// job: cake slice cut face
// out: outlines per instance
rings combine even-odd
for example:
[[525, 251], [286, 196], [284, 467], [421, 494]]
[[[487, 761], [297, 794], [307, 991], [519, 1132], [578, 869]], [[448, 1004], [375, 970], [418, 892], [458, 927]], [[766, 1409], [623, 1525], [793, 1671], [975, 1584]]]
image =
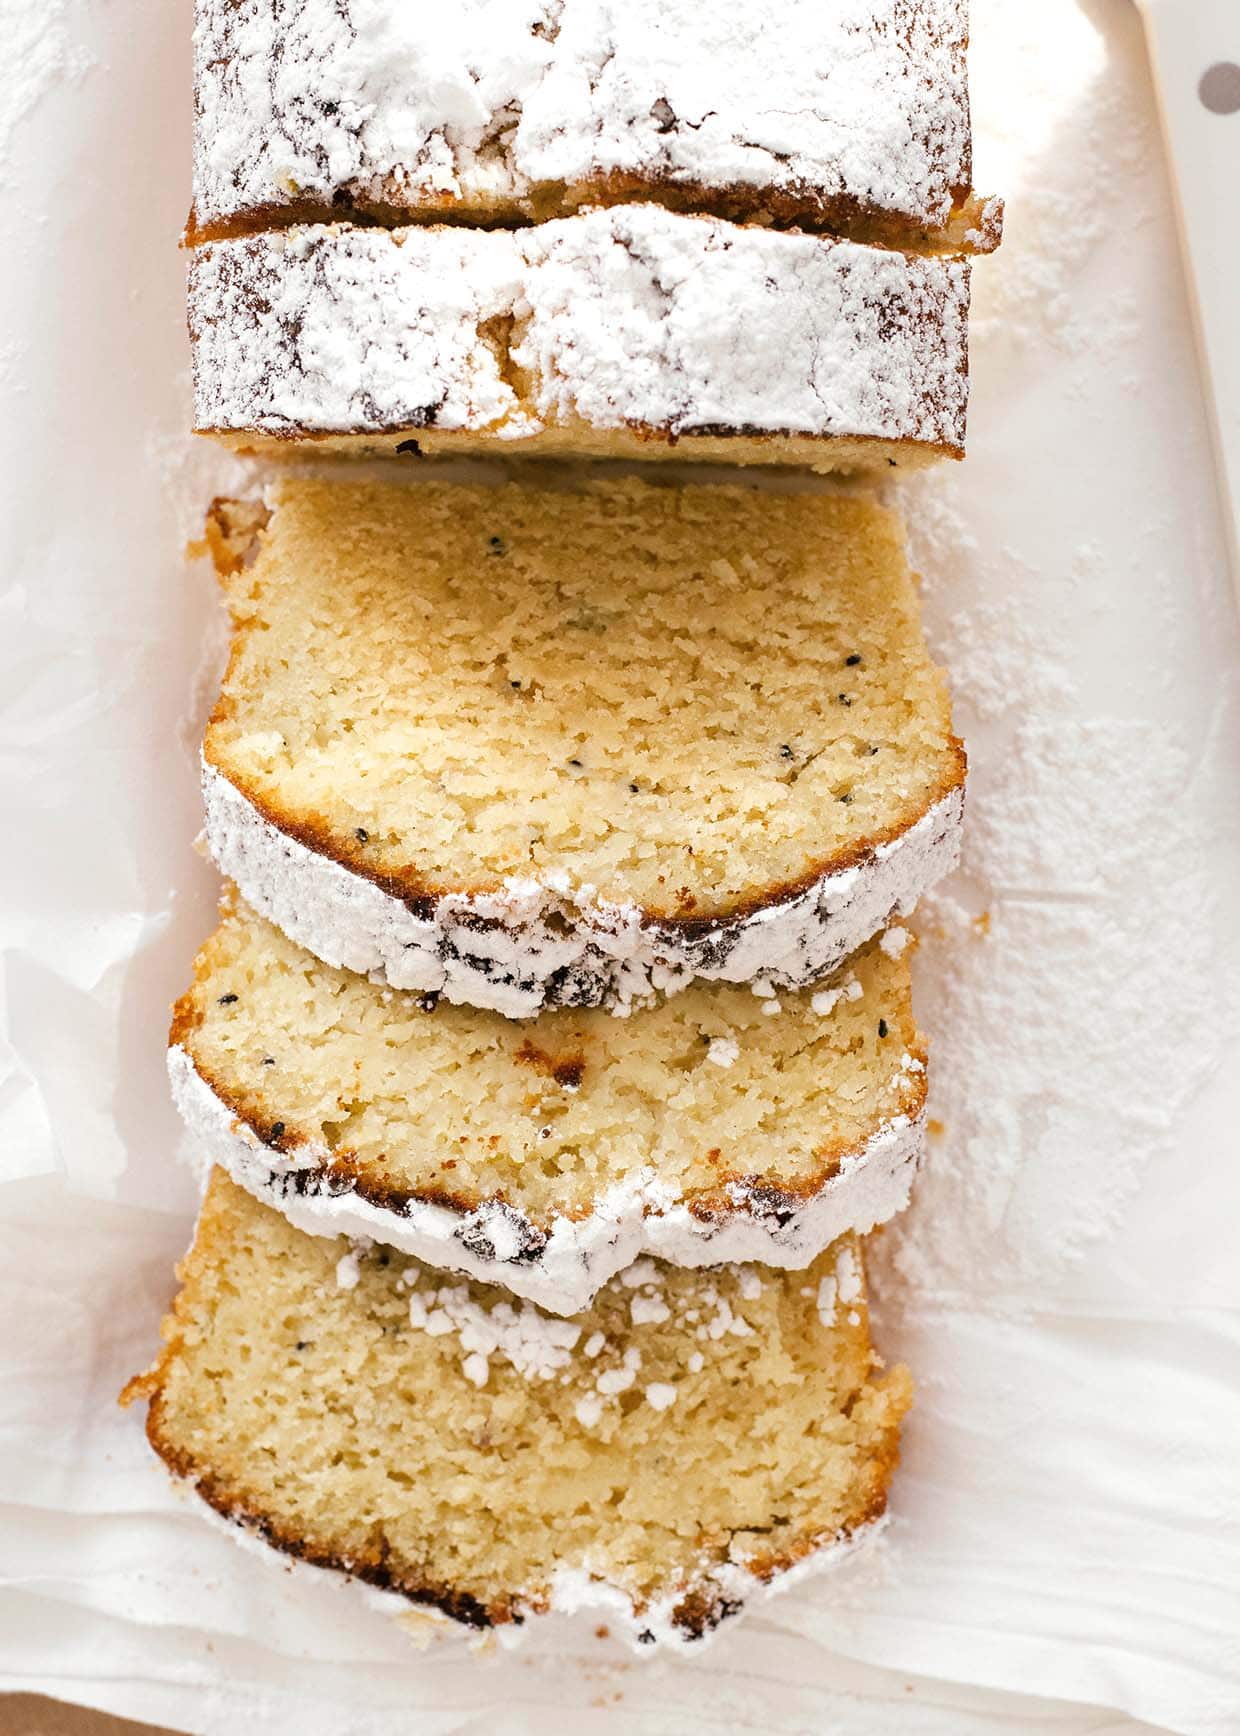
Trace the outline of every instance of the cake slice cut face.
[[648, 1253], [688, 1267], [739, 1259], [801, 1269], [848, 1229], [863, 1234], [904, 1207], [922, 1150], [927, 1067], [910, 1006], [906, 929], [892, 928], [819, 987], [759, 998], [740, 985], [697, 985], [628, 1021], [598, 1009], [548, 1011], [530, 1023], [389, 988], [323, 964], [232, 898], [174, 1015], [169, 1060], [176, 1098], [204, 1156], [309, 1232], [368, 1236], [432, 1264], [489, 1279], [562, 1315], [582, 1309], [614, 1274]]
[[968, 263], [628, 205], [507, 232], [453, 226], [385, 230], [323, 224], [223, 240], [193, 250], [188, 282], [197, 428], [238, 449], [286, 456], [302, 442], [352, 455], [483, 452], [794, 464], [828, 470], [917, 465], [963, 453], [967, 402]]
[[125, 1393], [150, 1399], [147, 1436], [168, 1467], [229, 1522], [305, 1563], [336, 1569], [393, 1594], [392, 1608], [436, 1613], [459, 1626], [511, 1636], [530, 1617], [552, 1611], [595, 1612], [638, 1644], [695, 1642], [761, 1592], [844, 1555], [882, 1516], [910, 1385], [904, 1369], [881, 1375], [869, 1341], [859, 1246], [845, 1239], [803, 1274], [787, 1275], [734, 1266], [693, 1273], [641, 1262], [607, 1286], [587, 1313], [565, 1322], [488, 1286], [448, 1279], [389, 1251], [306, 1235], [215, 1172], [157, 1364]]
[[208, 847], [247, 902], [328, 963], [521, 1018], [552, 1006], [630, 1005], [701, 979], [791, 987], [817, 981], [955, 863], [965, 772], [942, 677], [927, 655], [899, 521], [868, 499], [616, 483], [561, 490], [286, 479], [263, 507], [218, 506], [208, 530], [235, 627], [231, 661], [203, 745]]
[[583, 205], [647, 198], [674, 208], [850, 233], [891, 244], [988, 250], [1000, 237], [1000, 207], [973, 194], [966, 64], [967, 0], [589, 0], [448, 0], [433, 8], [392, 0], [197, 0], [194, 235], [203, 236], [352, 212], [386, 224], [446, 213], [483, 224], [564, 215]]

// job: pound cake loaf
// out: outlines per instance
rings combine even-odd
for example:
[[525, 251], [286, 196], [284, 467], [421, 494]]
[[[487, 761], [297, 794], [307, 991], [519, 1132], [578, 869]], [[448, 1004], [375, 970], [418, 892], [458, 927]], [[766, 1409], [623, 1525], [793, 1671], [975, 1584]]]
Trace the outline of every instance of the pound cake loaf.
[[629, 1021], [598, 1009], [550, 1011], [527, 1023], [380, 985], [321, 963], [230, 895], [174, 1015], [168, 1056], [175, 1097], [203, 1155], [308, 1232], [365, 1235], [437, 1265], [497, 1282], [557, 1313], [574, 1314], [617, 1272], [648, 1253], [688, 1267], [743, 1259], [801, 1268], [847, 1230], [866, 1232], [904, 1207], [923, 1147], [927, 1066], [911, 1011], [906, 928], [892, 928], [818, 988], [759, 998], [739, 985], [699, 985]]
[[643, 199], [722, 216], [822, 228], [901, 245], [989, 250], [999, 240], [1000, 207], [973, 194], [966, 64], [967, 0], [608, 0], [447, 0], [433, 8], [390, 0], [197, 0], [194, 207], [189, 233], [200, 238], [351, 213], [389, 224], [448, 214], [476, 223], [517, 222], [567, 214], [583, 205]]
[[586, 1313], [566, 1322], [485, 1285], [449, 1279], [388, 1250], [306, 1235], [215, 1171], [159, 1358], [122, 1396], [149, 1398], [147, 1437], [170, 1471], [239, 1531], [307, 1564], [336, 1569], [391, 1595], [389, 1609], [426, 1612], [456, 1630], [494, 1630], [511, 1640], [529, 1616], [594, 1611], [636, 1644], [697, 1642], [754, 1596], [837, 1559], [874, 1530], [884, 1510], [911, 1384], [903, 1368], [884, 1374], [870, 1346], [859, 1247], [847, 1239], [795, 1276], [733, 1266], [692, 1273], [643, 1260], [612, 1281]]
[[967, 398], [968, 261], [932, 258], [629, 205], [508, 232], [437, 226], [395, 230], [319, 225], [220, 241], [194, 250], [188, 283], [197, 429], [239, 450], [286, 455], [301, 442], [356, 456], [503, 450], [528, 455], [703, 459], [835, 469], [919, 465], [963, 454]]
[[203, 743], [207, 844], [249, 904], [326, 962], [521, 1018], [548, 1006], [629, 1005], [702, 979], [793, 987], [816, 981], [917, 898], [956, 859], [965, 767], [941, 673], [928, 658], [899, 520], [866, 497], [766, 494], [735, 487], [662, 488], [631, 481], [560, 489], [288, 479], [273, 488], [266, 506], [219, 503], [207, 530], [234, 624], [233, 654]]

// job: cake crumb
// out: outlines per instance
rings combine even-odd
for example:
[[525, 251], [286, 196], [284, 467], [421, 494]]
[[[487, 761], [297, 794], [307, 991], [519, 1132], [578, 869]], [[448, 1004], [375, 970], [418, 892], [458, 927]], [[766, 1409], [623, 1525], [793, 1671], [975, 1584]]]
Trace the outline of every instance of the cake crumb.
[[596, 1393], [586, 1393], [577, 1403], [575, 1409], [576, 1420], [584, 1427], [591, 1428], [596, 1427], [603, 1414], [603, 1399]]
[[486, 1357], [479, 1352], [471, 1352], [462, 1360], [462, 1369], [465, 1376], [471, 1383], [480, 1388], [486, 1385], [489, 1377], [489, 1363]]
[[835, 1273], [838, 1289], [839, 1300], [844, 1303], [852, 1303], [860, 1297], [863, 1287], [861, 1265], [851, 1246], [844, 1245], [837, 1258]]
[[360, 1260], [370, 1249], [372, 1245], [368, 1239], [358, 1238], [351, 1243], [349, 1251], [336, 1264], [335, 1275], [337, 1286], [341, 1289], [351, 1291], [357, 1287], [361, 1277]]
[[643, 1256], [619, 1274], [619, 1282], [629, 1289], [656, 1283], [658, 1279], [658, 1269], [652, 1259]]
[[606, 1396], [614, 1396], [629, 1389], [635, 1383], [637, 1371], [641, 1363], [641, 1353], [633, 1348], [626, 1350], [621, 1365], [600, 1375], [597, 1384], [597, 1392]]

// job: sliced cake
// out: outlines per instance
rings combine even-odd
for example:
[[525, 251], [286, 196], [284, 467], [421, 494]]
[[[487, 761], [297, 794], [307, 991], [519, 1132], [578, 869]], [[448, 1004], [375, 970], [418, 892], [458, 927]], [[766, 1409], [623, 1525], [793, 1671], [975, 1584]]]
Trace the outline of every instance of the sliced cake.
[[512, 232], [451, 227], [387, 230], [322, 225], [220, 241], [194, 250], [188, 282], [197, 428], [241, 450], [288, 453], [291, 441], [355, 455], [505, 450], [520, 454], [700, 459], [809, 465], [823, 470], [918, 464], [963, 453], [967, 396], [968, 264], [669, 213], [653, 206], [623, 206]]
[[263, 507], [220, 504], [208, 530], [235, 627], [231, 660], [203, 745], [208, 847], [249, 904], [327, 962], [521, 1018], [549, 1005], [628, 1004], [705, 979], [791, 987], [816, 981], [917, 898], [956, 859], [965, 767], [942, 676], [927, 655], [900, 522], [868, 498], [610, 483], [571, 489], [418, 485], [287, 478]]
[[904, 1207], [922, 1150], [926, 1059], [911, 1013], [905, 928], [890, 929], [820, 987], [762, 997], [735, 985], [700, 985], [627, 1021], [599, 1009], [550, 1011], [527, 1023], [390, 988], [320, 962], [231, 897], [219, 928], [198, 955], [193, 985], [175, 1009], [169, 1060], [176, 1099], [204, 1155], [308, 1232], [365, 1235], [432, 1263], [490, 1279], [559, 1313], [575, 1313], [612, 1275], [645, 1253], [691, 1267], [738, 1259], [801, 1268], [846, 1230], [866, 1232]]
[[882, 1375], [869, 1341], [859, 1247], [845, 1239], [804, 1273], [789, 1275], [731, 1266], [695, 1273], [638, 1261], [572, 1322], [549, 1316], [488, 1286], [448, 1278], [387, 1250], [306, 1235], [216, 1171], [158, 1361], [124, 1395], [150, 1399], [147, 1436], [170, 1470], [229, 1522], [302, 1562], [336, 1569], [394, 1595], [389, 1608], [432, 1612], [460, 1629], [514, 1631], [531, 1616], [553, 1611], [592, 1612], [641, 1645], [697, 1641], [758, 1594], [838, 1558], [873, 1530], [884, 1510], [910, 1384], [903, 1368]]
[[973, 194], [966, 63], [967, 0], [576, 0], [448, 0], [433, 8], [380, 0], [196, 0], [195, 208], [190, 235], [207, 236], [352, 212], [389, 224], [446, 212], [483, 224], [564, 215], [583, 205], [647, 198], [680, 209], [834, 230], [903, 245], [991, 248], [999, 238], [1000, 207]]

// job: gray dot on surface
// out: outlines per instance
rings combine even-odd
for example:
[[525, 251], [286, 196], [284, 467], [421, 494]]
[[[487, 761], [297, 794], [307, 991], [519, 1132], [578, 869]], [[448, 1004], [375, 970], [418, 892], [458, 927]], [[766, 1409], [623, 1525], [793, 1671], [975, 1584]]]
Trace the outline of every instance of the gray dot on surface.
[[1215, 114], [1226, 115], [1240, 111], [1240, 65], [1234, 62], [1220, 61], [1209, 67], [1201, 77], [1198, 88], [1199, 97], [1206, 109]]

